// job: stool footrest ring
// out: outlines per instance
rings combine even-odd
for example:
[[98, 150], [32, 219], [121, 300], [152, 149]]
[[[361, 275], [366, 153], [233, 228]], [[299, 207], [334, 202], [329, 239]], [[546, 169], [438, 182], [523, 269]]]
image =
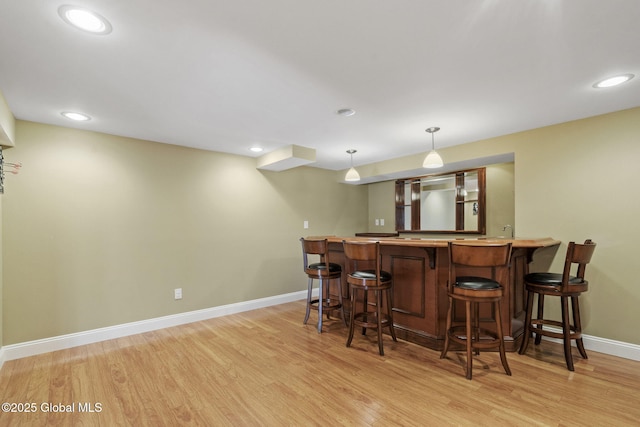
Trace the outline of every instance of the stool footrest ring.
[[[356, 326], [368, 328], [378, 328], [378, 321], [376, 312], [359, 312], [354, 314], [354, 325]], [[390, 318], [386, 313], [382, 313], [380, 323], [382, 327], [387, 327], [390, 323]]]

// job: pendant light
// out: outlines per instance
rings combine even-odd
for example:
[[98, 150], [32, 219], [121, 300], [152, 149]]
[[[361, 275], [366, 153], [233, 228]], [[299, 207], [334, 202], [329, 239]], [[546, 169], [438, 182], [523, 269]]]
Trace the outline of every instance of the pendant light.
[[345, 179], [345, 181], [353, 182], [358, 181], [360, 181], [360, 176], [356, 169], [354, 168], [353, 163], [353, 154], [357, 152], [357, 150], [353, 149], [351, 149], [346, 151], [351, 157], [351, 167], [346, 174]]
[[435, 150], [434, 133], [441, 129], [438, 127], [431, 127], [427, 129], [426, 128], [426, 132], [430, 133], [432, 138], [432, 149], [426, 157], [423, 163], [423, 168], [438, 168], [443, 167], [443, 161], [441, 157]]

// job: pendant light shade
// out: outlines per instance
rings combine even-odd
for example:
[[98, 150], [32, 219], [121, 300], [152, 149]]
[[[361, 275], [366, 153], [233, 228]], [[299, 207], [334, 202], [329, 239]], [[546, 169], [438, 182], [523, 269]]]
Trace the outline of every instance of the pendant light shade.
[[354, 168], [353, 163], [353, 154], [357, 152], [357, 150], [351, 149], [346, 151], [348, 152], [346, 153], [350, 154], [351, 158], [351, 167], [346, 174], [345, 179], [345, 181], [353, 182], [357, 181], [360, 181], [360, 176], [356, 169]]
[[426, 132], [430, 133], [432, 138], [432, 150], [428, 154], [425, 159], [423, 163], [423, 168], [438, 168], [443, 167], [444, 163], [440, 155], [435, 151], [434, 133], [441, 129], [438, 127], [431, 127], [427, 129], [426, 128]]

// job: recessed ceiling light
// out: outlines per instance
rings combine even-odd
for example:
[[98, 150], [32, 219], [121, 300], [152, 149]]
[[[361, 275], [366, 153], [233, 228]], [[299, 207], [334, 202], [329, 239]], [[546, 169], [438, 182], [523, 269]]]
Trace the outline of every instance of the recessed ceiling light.
[[252, 147], [249, 149], [253, 152], [262, 152], [263, 150], [263, 148], [259, 147], [255, 146], [257, 147]]
[[345, 117], [354, 115], [356, 111], [350, 108], [342, 108], [344, 109], [340, 109], [335, 113], [341, 116], [345, 116]]
[[635, 76], [632, 74], [624, 74], [605, 79], [593, 84], [593, 88], [606, 88], [616, 86], [620, 84], [624, 83], [632, 79]]
[[68, 5], [63, 5], [58, 10], [60, 17], [69, 24], [84, 31], [94, 34], [104, 35], [109, 33], [113, 30], [111, 24], [103, 17], [96, 13], [86, 9]]
[[86, 121], [91, 120], [91, 117], [85, 114], [74, 112], [62, 112], [61, 115], [66, 118], [75, 121]]

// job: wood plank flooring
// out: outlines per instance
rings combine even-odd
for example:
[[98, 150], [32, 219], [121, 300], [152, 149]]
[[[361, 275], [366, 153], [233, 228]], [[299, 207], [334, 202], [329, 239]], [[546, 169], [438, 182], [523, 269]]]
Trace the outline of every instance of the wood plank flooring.
[[28, 413], [0, 412], [1, 426], [129, 426], [440, 426], [453, 425], [464, 426], [640, 426], [640, 363], [589, 351], [588, 361], [577, 356], [573, 374], [565, 368], [561, 345], [545, 342], [534, 350], [531, 344], [527, 355], [507, 354], [513, 376], [505, 376], [497, 353], [482, 353], [474, 361], [473, 381], [464, 379], [464, 354], [452, 352], [442, 361], [438, 352], [403, 341], [395, 343], [385, 335], [385, 357], [378, 356], [374, 333], [366, 337], [356, 334], [351, 348], [345, 347], [347, 329], [338, 320], [326, 323], [323, 334], [316, 333], [313, 314], [308, 325], [302, 325], [305, 303], [301, 301], [6, 362], [0, 372], [0, 395], [3, 401], [36, 409]]

